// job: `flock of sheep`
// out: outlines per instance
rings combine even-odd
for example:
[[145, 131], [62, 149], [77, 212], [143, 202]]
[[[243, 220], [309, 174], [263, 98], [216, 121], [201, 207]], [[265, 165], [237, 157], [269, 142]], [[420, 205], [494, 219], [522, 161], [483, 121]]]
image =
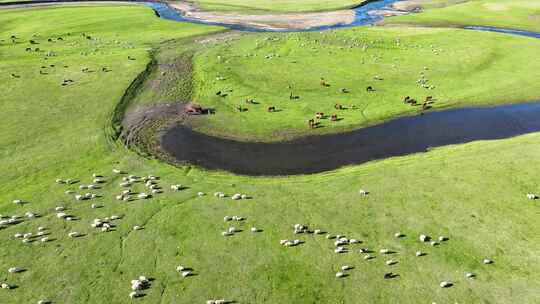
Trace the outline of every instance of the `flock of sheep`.
[[[112, 173], [123, 176], [119, 186], [122, 190], [115, 198], [122, 201], [145, 200], [164, 192], [159, 183], [159, 177], [152, 175], [141, 177], [127, 174], [120, 170], [114, 169]], [[302, 234], [325, 235], [326, 239], [333, 241], [335, 254], [343, 254], [356, 251], [362, 255], [364, 260], [370, 260], [375, 258], [374, 251], [364, 247], [355, 249], [353, 247], [363, 243], [362, 241], [339, 234], [334, 235], [319, 229], [310, 229], [306, 224], [294, 224], [292, 233], [296, 235]], [[13, 238], [21, 240], [24, 244], [38, 240], [43, 243], [51, 241], [47, 227], [39, 226], [36, 232], [15, 233]], [[93, 219], [89, 226], [102, 232], [113, 231], [115, 226], [114, 222], [123, 218], [119, 215], [112, 215], [107, 217]], [[151, 280], [142, 275], [131, 281], [131, 287], [130, 298], [136, 298], [145, 295], [141, 292], [151, 287]], [[79, 185], [79, 190], [99, 190], [107, 181], [102, 175], [92, 174], [92, 183]], [[80, 194], [68, 188], [65, 193], [72, 196], [75, 201], [90, 201], [102, 197], [96, 193], [88, 193]], [[19, 224], [25, 220], [21, 216], [0, 216], [0, 229]], [[60, 205], [55, 208], [56, 218], [68, 222], [78, 219], [73, 215], [69, 214], [64, 206]], [[436, 241], [426, 234], [421, 234], [418, 238], [421, 243], [428, 243], [432, 246], [437, 246], [441, 243], [450, 240], [445, 236], [439, 236]], [[385, 263], [388, 267], [399, 263], [397, 260], [389, 258], [396, 252], [387, 248], [381, 248], [378, 252], [381, 257], [388, 257]], [[346, 278], [355, 267], [350, 265], [344, 265], [334, 274], [336, 278]], [[299, 239], [282, 239], [279, 243], [284, 247], [295, 247], [306, 242]], [[179, 265], [175, 269], [182, 277], [186, 278], [194, 274], [192, 268]], [[223, 218], [224, 222], [239, 222], [246, 221], [244, 217], [236, 215], [231, 216], [227, 215]], [[222, 232], [222, 236], [231, 236], [241, 231], [232, 225], [227, 230]], [[138, 183], [143, 184], [149, 193], [144, 192], [136, 193], [130, 188]], [[80, 182], [76, 180], [69, 180], [57, 179], [56, 183], [62, 185], [72, 185]], [[231, 196], [230, 199], [235, 200], [251, 199], [248, 195], [238, 193]], [[9, 274], [17, 274], [27, 270], [23, 268], [14, 266], [8, 269]], [[86, 235], [77, 231], [69, 231], [68, 238], [78, 238]], [[36, 212], [25, 212], [26, 220], [30, 220], [40, 217]], [[232, 302], [222, 299], [207, 300], [207, 304], [230, 303]], [[187, 189], [179, 184], [174, 184], [169, 187], [174, 192]], [[400, 275], [391, 272], [385, 272], [384, 279], [391, 279]], [[442, 288], [447, 288], [454, 285], [449, 281], [443, 281], [438, 284]], [[217, 198], [226, 198], [230, 196], [222, 192], [217, 192], [213, 194]], [[0, 285], [1, 289], [11, 289], [13, 286], [3, 281]], [[538, 199], [537, 194], [529, 193], [525, 196], [530, 200]], [[23, 199], [14, 199], [13, 203], [19, 205], [27, 204]], [[469, 279], [475, 278], [476, 274], [467, 271], [464, 276]], [[367, 197], [370, 193], [362, 189], [358, 192], [361, 197]], [[415, 252], [415, 257], [422, 257], [427, 254], [419, 250]], [[405, 237], [404, 233], [397, 232], [393, 235], [397, 239]], [[250, 232], [257, 233], [264, 231], [256, 227], [251, 227]], [[493, 264], [492, 260], [486, 258], [481, 262], [486, 265]], [[132, 230], [140, 230], [144, 227], [136, 225]], [[50, 303], [44, 299], [37, 302], [41, 304]], [[204, 192], [197, 192], [198, 197], [205, 196]], [[90, 208], [97, 208], [98, 204], [93, 203]]]

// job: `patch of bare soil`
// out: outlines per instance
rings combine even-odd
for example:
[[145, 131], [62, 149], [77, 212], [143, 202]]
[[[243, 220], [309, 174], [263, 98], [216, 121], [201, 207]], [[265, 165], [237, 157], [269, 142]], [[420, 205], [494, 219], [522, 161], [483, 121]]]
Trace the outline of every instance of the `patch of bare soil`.
[[169, 3], [170, 6], [182, 12], [188, 18], [194, 19], [207, 22], [222, 23], [253, 27], [263, 29], [278, 30], [293, 29], [298, 30], [324, 26], [329, 26], [352, 23], [355, 19], [355, 12], [352, 10], [343, 10], [328, 12], [302, 13], [286, 14], [251, 15], [247, 15], [231, 13], [226, 13], [207, 11], [202, 11], [194, 5], [184, 1]]

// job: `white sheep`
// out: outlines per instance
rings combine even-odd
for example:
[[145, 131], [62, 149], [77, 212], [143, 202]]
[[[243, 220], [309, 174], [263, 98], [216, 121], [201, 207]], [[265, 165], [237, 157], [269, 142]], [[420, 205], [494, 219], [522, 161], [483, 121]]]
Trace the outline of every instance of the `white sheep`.
[[137, 226], [133, 226], [133, 230], [137, 231], [135, 230], [139, 230], [144, 229], [140, 226], [136, 225]]
[[421, 242], [425, 242], [429, 241], [429, 236], [422, 234], [419, 238]]
[[360, 188], [359, 193], [361, 196], [367, 196], [369, 192], [365, 190], [361, 189]]
[[354, 267], [347, 265], [343, 265], [341, 268], [342, 271], [344, 271], [352, 269]]
[[71, 238], [75, 238], [80, 236], [79, 232], [71, 232], [67, 234], [69, 235], [68, 236]]
[[346, 251], [347, 250], [343, 247], [338, 247], [333, 251], [336, 253], [345, 253]]
[[465, 274], [465, 277], [468, 278], [474, 278], [475, 276], [475, 274], [470, 272], [469, 272]]
[[259, 229], [255, 227], [251, 227], [250, 231], [254, 233], [259, 232]]
[[421, 251], [416, 251], [415, 255], [417, 256], [415, 257], [419, 257], [424, 255], [425, 254]]
[[132, 299], [138, 297], [138, 293], [135, 291], [133, 291], [129, 293], [129, 297]]
[[19, 273], [24, 271], [24, 268], [18, 267], [12, 267], [8, 269], [8, 272], [11, 273]]
[[539, 197], [537, 195], [532, 193], [528, 193], [527, 196], [528, 199], [531, 200], [535, 200]]
[[203, 192], [199, 192], [196, 194], [200, 197], [204, 196], [206, 194]]
[[452, 283], [450, 282], [444, 281], [439, 284], [441, 288], [447, 288], [452, 286]]
[[494, 262], [491, 260], [486, 258], [486, 259], [483, 260], [483, 264], [491, 264]]
[[11, 286], [10, 285], [6, 283], [2, 283], [1, 285], [0, 283], [0, 288], [5, 289], [11, 289]]
[[13, 200], [13, 203], [18, 205], [22, 205], [23, 203], [23, 201], [19, 199], [15, 199], [17, 200]]
[[231, 198], [233, 200], [240, 200], [242, 196], [243, 195], [236, 193], [238, 194], [234, 194]]
[[191, 275], [193, 273], [190, 271], [182, 271], [181, 273], [182, 277], [187, 277]]
[[336, 278], [341, 278], [345, 276], [346, 275], [342, 272], [337, 272], [335, 275]]
[[149, 198], [149, 195], [145, 193], [141, 193], [136, 196], [140, 199], [145, 199]]

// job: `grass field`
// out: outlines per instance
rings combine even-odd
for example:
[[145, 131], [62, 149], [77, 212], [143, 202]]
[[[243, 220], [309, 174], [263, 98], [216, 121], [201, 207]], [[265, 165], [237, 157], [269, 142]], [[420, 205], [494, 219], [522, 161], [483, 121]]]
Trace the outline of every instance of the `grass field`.
[[[408, 95], [422, 103], [428, 95], [436, 99], [433, 109], [470, 105], [481, 105], [531, 100], [540, 97], [540, 84], [533, 75], [539, 76], [540, 61], [531, 60], [540, 46], [540, 41], [498, 34], [448, 29], [404, 28], [363, 28], [319, 33], [246, 35], [233, 41], [200, 51], [195, 55], [193, 71], [195, 80], [194, 101], [216, 110], [216, 115], [211, 115], [196, 127], [202, 131], [223, 136], [271, 141], [310, 133], [328, 133], [369, 125], [397, 116], [422, 112], [422, 106], [412, 106], [404, 103], [403, 98]], [[309, 132], [307, 122], [318, 112], [337, 115], [343, 120], [336, 122], [322, 120], [321, 128]], [[268, 106], [275, 106], [279, 112], [267, 113]], [[326, 88], [320, 85], [320, 77], [330, 85]], [[337, 110], [333, 107], [339, 102], [346, 110]], [[366, 86], [372, 86], [376, 92], [366, 92]], [[248, 104], [245, 99], [254, 99], [258, 104]], [[427, 81], [425, 87], [417, 82], [423, 78]], [[215, 95], [218, 91], [226, 92], [226, 97]], [[239, 113], [238, 106], [248, 110]], [[162, 92], [161, 88], [156, 86], [155, 91]], [[300, 98], [290, 99], [291, 94]], [[342, 87], [349, 93], [341, 93]], [[169, 95], [163, 100], [171, 101]], [[160, 100], [152, 96], [151, 101]]]
[[[217, 28], [161, 21], [146, 7], [121, 7], [103, 7], [0, 11], [0, 81], [3, 87], [0, 116], [0, 214], [7, 216], [36, 212], [40, 217], [0, 229], [0, 281], [18, 286], [12, 290], [0, 289], [0, 303], [35, 303], [44, 297], [56, 303], [202, 303], [211, 298], [226, 298], [242, 303], [358, 303], [359, 299], [371, 303], [537, 303], [540, 286], [540, 234], [538, 202], [525, 199], [526, 192], [540, 192], [537, 169], [540, 164], [540, 133], [505, 140], [482, 142], [436, 149], [428, 153], [390, 159], [318, 175], [281, 178], [250, 178], [186, 167], [178, 168], [138, 156], [111, 139], [111, 117], [128, 84], [149, 64], [150, 51], [175, 38], [180, 53], [190, 46], [181, 39], [221, 31]], [[115, 167], [134, 175], [159, 175], [165, 192], [151, 199], [121, 202], [114, 199], [122, 177], [111, 173]], [[291, 234], [296, 222], [362, 240], [364, 244], [348, 246], [355, 252], [337, 255], [332, 242], [321, 236]], [[143, 298], [129, 300], [130, 281], [143, 274], [155, 279]], [[36, 232], [39, 226], [49, 227], [51, 242], [23, 244], [14, 233]], [[121, 214], [114, 232], [101, 232], [89, 226], [93, 219]], [[418, 234], [446, 235], [450, 239], [435, 248], [418, 242]], [[102, 173], [107, 182], [98, 190], [78, 190], [78, 185], [91, 183], [91, 173]], [[403, 44], [413, 39], [433, 40], [437, 31], [404, 30], [410, 34], [402, 37]], [[103, 198], [80, 202], [63, 193], [67, 190], [99, 193]], [[242, 201], [214, 198], [213, 192], [250, 194], [254, 199]], [[499, 43], [518, 47], [535, 46], [531, 40], [504, 36]], [[332, 40], [357, 35], [385, 35], [383, 31], [362, 29], [357, 32], [347, 31]], [[62, 204], [78, 221], [58, 220], [54, 208]], [[174, 269], [179, 264], [192, 267], [197, 275], [183, 279]], [[334, 275], [342, 264], [355, 265], [348, 278], [336, 279]], [[306, 243], [289, 249], [279, 245], [279, 239], [303, 239]], [[478, 34], [470, 44], [491, 46], [491, 34]], [[219, 234], [232, 224], [244, 231], [226, 239]], [[358, 252], [359, 247], [373, 248], [375, 258], [366, 262]], [[233, 224], [222, 222], [225, 215], [245, 216], [247, 221]], [[57, 178], [81, 179], [71, 186], [55, 184]], [[190, 188], [172, 193], [168, 185], [180, 183]], [[377, 253], [382, 247], [397, 251], [388, 258]], [[383, 273], [390, 271], [401, 275], [393, 280], [383, 280]], [[18, 274], [7, 273], [9, 267], [22, 267], [28, 270]], [[74, 230], [87, 235], [72, 240], [66, 235]], [[444, 290], [438, 286], [443, 279], [456, 284]], [[210, 61], [219, 49], [208, 48], [206, 55]], [[328, 76], [333, 93], [341, 86]], [[367, 198], [357, 195], [360, 188], [371, 191]], [[256, 235], [248, 231], [253, 225], [264, 230]], [[465, 271], [477, 273], [476, 279], [465, 279]], [[427, 256], [415, 258], [415, 250], [427, 251]], [[398, 260], [398, 265], [385, 266], [387, 259]], [[491, 265], [481, 264], [484, 257], [496, 261]], [[20, 206], [12, 203], [16, 198], [29, 202]], [[41, 52], [25, 52], [25, 47], [40, 48]], [[420, 49], [421, 55], [431, 58], [430, 50]], [[406, 237], [397, 240], [393, 235], [400, 230]], [[450, 37], [471, 34], [452, 31]], [[133, 225], [142, 225], [145, 229], [133, 232]], [[136, 184], [133, 191], [148, 191]], [[67, 79], [75, 81], [66, 86], [60, 85]], [[19, 37], [13, 45], [10, 35]], [[224, 54], [223, 59], [239, 60]], [[93, 203], [104, 207], [91, 209]], [[207, 196], [196, 196], [202, 190]]]
[[491, 26], [527, 30], [540, 32], [540, 1], [534, 0], [477, 0], [449, 6], [444, 8], [438, 8], [436, 4], [428, 5], [423, 13], [386, 19], [385, 23], [397, 23], [418, 24], [436, 26], [454, 26], [477, 25]]

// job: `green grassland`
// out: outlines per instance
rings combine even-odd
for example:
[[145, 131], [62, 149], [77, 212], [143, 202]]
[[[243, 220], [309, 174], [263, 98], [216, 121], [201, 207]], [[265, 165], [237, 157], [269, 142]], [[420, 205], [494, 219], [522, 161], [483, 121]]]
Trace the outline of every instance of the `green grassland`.
[[[0, 280], [19, 287], [11, 290], [0, 289], [0, 303], [35, 303], [44, 297], [56, 303], [202, 303], [211, 298], [226, 298], [242, 303], [452, 303], [534, 303], [538, 300], [540, 261], [539, 203], [525, 199], [526, 192], [539, 192], [540, 134], [532, 134], [507, 140], [479, 142], [436, 149], [428, 153], [389, 159], [317, 175], [276, 178], [250, 178], [188, 167], [176, 168], [155, 160], [143, 158], [110, 140], [112, 116], [126, 88], [146, 67], [152, 56], [148, 51], [161, 47], [164, 41], [175, 40], [181, 54], [192, 45], [182, 45], [184, 39], [223, 30], [219, 28], [169, 22], [157, 19], [148, 7], [123, 7], [62, 8], [0, 11], [0, 81], [2, 88], [0, 119], [0, 215], [22, 215], [29, 211], [43, 215], [0, 230]], [[122, 177], [111, 173], [115, 167], [135, 175], [158, 175], [166, 192], [151, 199], [121, 202], [114, 199]], [[333, 243], [320, 236], [291, 234], [295, 222], [362, 240], [364, 244], [351, 246], [354, 252], [338, 255], [333, 252]], [[64, 192], [70, 188], [79, 193], [78, 185], [56, 185], [55, 178], [80, 179], [80, 184], [89, 184], [93, 172], [104, 174], [107, 181], [99, 190], [87, 191], [103, 195], [97, 200], [78, 202]], [[12, 236], [16, 233], [37, 232], [37, 226], [48, 226], [52, 242], [25, 244]], [[155, 279], [143, 298], [129, 300], [130, 281], [143, 274]], [[93, 218], [122, 215], [114, 231], [104, 233], [90, 227]], [[248, 219], [234, 226], [245, 230], [227, 239], [219, 234], [230, 225], [222, 221], [225, 215], [241, 215]], [[396, 254], [367, 261], [357, 252], [360, 247], [393, 249]], [[415, 36], [424, 44], [438, 32], [405, 30], [400, 34], [403, 43], [412, 43]], [[417, 241], [419, 233], [448, 236], [450, 240], [435, 248]], [[238, 201], [214, 198], [213, 192], [248, 193], [254, 199]], [[69, 222], [56, 218], [54, 208], [63, 204], [78, 220]], [[370, 37], [378, 31], [365, 29], [335, 34], [339, 37]], [[193, 268], [197, 275], [183, 279], [174, 269], [181, 264]], [[344, 263], [355, 266], [348, 277], [336, 280], [335, 273]], [[489, 47], [495, 34], [479, 34], [472, 43]], [[303, 239], [306, 243], [289, 249], [279, 245], [279, 239]], [[530, 39], [503, 37], [515, 46], [535, 46]], [[190, 188], [172, 193], [168, 185], [180, 183]], [[9, 274], [6, 269], [16, 266], [28, 269], [23, 273]], [[384, 280], [383, 273], [390, 271], [400, 274], [399, 278]], [[87, 235], [72, 240], [66, 235], [73, 230]], [[332, 77], [326, 76], [334, 93], [340, 86]], [[446, 279], [456, 284], [443, 290], [438, 283]], [[218, 49], [209, 48], [205, 56], [212, 61]], [[419, 49], [422, 55], [432, 61], [431, 49]], [[251, 225], [265, 230], [255, 235], [248, 231]], [[371, 191], [367, 198], [357, 195], [360, 188]], [[417, 249], [429, 253], [423, 258], [413, 257]], [[468, 271], [477, 273], [477, 279], [464, 279]], [[25, 47], [39, 47], [42, 52], [26, 52]], [[11, 203], [15, 198], [29, 202], [21, 206]], [[397, 265], [385, 266], [386, 259], [399, 260]], [[482, 265], [484, 257], [496, 261], [491, 265]], [[397, 239], [392, 235], [400, 230], [406, 237]], [[141, 225], [146, 229], [133, 232], [133, 225]], [[47, 43], [47, 39], [61, 37], [65, 40]], [[397, 34], [395, 29], [385, 37], [386, 41]], [[60, 85], [67, 79], [75, 80], [69, 86]], [[135, 185], [134, 191], [145, 191], [143, 185]], [[203, 56], [194, 59], [201, 69]], [[440, 39], [441, 49], [451, 49]], [[251, 43], [247, 37], [235, 43]], [[470, 34], [442, 31], [457, 36]], [[20, 37], [13, 45], [10, 35]], [[91, 209], [92, 202], [104, 207]], [[29, 45], [30, 38], [40, 44]], [[416, 79], [418, 70], [410, 69]], [[199, 191], [208, 193], [198, 198]]]
[[228, 1], [204, 0], [195, 0], [194, 3], [204, 10], [233, 12], [246, 13], [263, 13], [274, 12], [278, 13], [320, 11], [327, 11], [350, 8], [360, 4], [365, 1], [359, 0], [340, 0], [336, 1], [328, 0], [266, 0], [232, 0]]
[[436, 26], [454, 26], [477, 25], [491, 26], [527, 30], [540, 32], [540, 1], [534, 0], [475, 0], [442, 8], [438, 8], [436, 4], [428, 5], [421, 14], [394, 17], [386, 20], [385, 23], [397, 23], [416, 24]]
[[[311, 133], [330, 133], [372, 124], [394, 117], [422, 112], [422, 107], [405, 104], [402, 99], [408, 95], [422, 103], [428, 95], [436, 98], [432, 110], [458, 106], [482, 105], [532, 100], [539, 97], [540, 85], [538, 81], [540, 62], [532, 60], [540, 46], [540, 41], [498, 34], [449, 29], [413, 28], [368, 28], [312, 33], [246, 35], [233, 41], [200, 51], [194, 57], [195, 101], [217, 110], [196, 128], [202, 131], [223, 136], [269, 141], [298, 136], [309, 132], [307, 122], [318, 112], [337, 115], [343, 119], [337, 123], [322, 119], [321, 127]], [[268, 106], [276, 106], [279, 112], [267, 113]], [[347, 109], [338, 111], [334, 107], [338, 102]], [[330, 85], [326, 88], [320, 85], [320, 77]], [[227, 97], [216, 96], [217, 91], [227, 92]], [[428, 81], [424, 87], [417, 82], [423, 78]], [[248, 104], [245, 99], [255, 99], [258, 104]], [[376, 92], [366, 92], [366, 86], [372, 86]], [[237, 106], [247, 108], [245, 112], [238, 112]], [[341, 93], [342, 88], [348, 89], [349, 93]], [[300, 99], [290, 99], [291, 93]]]

